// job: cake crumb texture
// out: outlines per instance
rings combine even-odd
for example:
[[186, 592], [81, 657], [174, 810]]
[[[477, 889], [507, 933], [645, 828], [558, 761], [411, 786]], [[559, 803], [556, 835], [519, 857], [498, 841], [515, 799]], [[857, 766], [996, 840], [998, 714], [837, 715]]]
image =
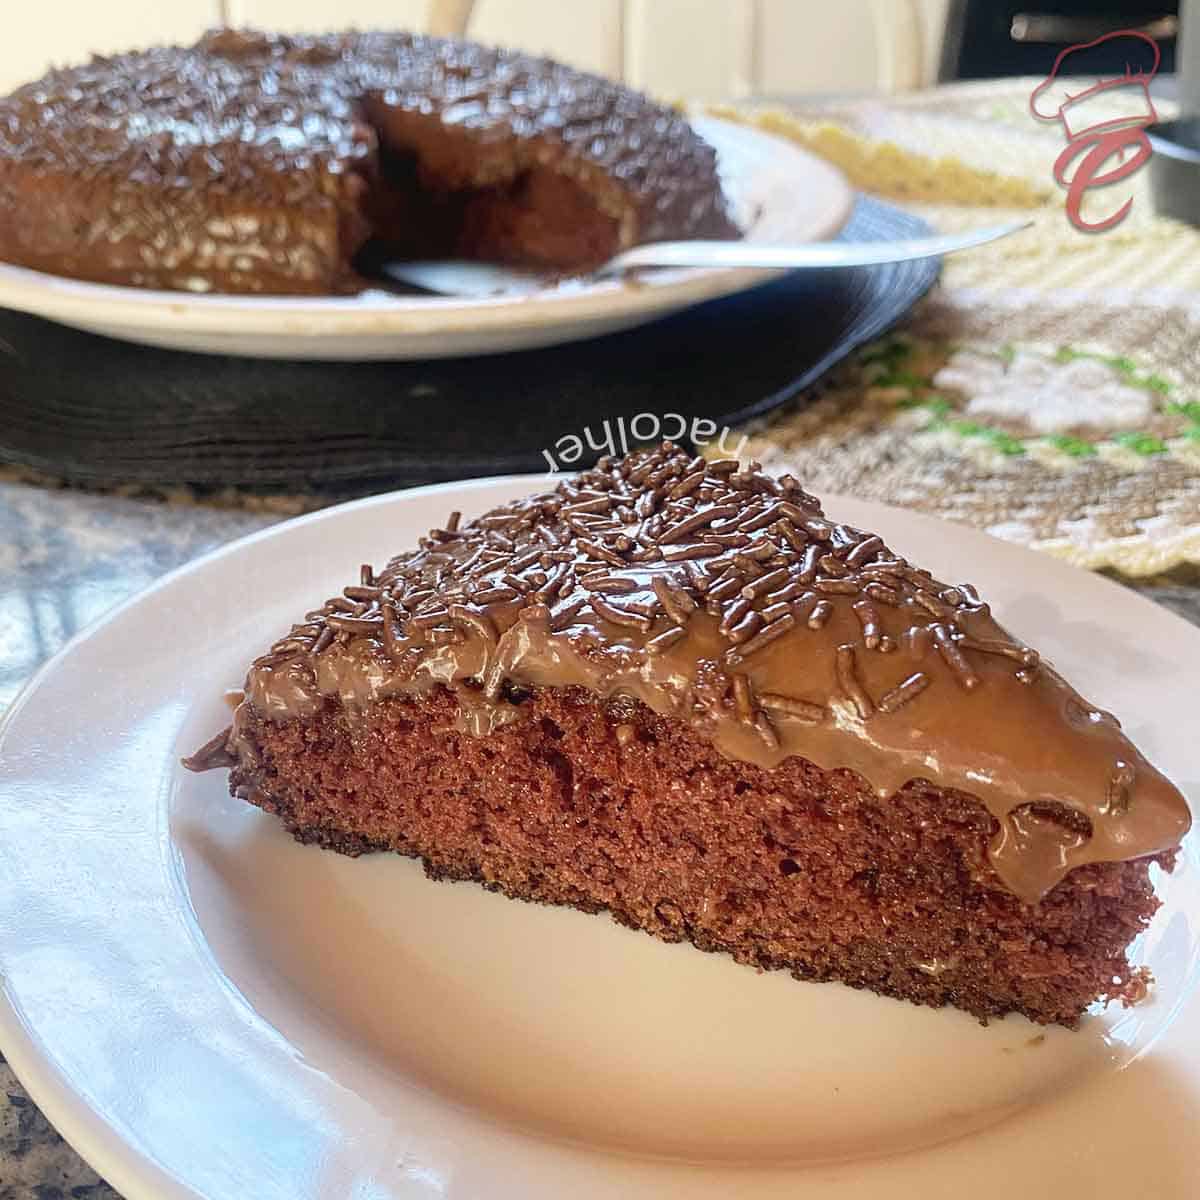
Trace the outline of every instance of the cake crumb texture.
[[[423, 698], [388, 699], [351, 721], [330, 701], [316, 720], [275, 723], [249, 718], [261, 758], [256, 770], [233, 769], [234, 791], [280, 817], [298, 840], [351, 854], [384, 849], [421, 858], [433, 879], [474, 880], [514, 898], [609, 912], [616, 921], [671, 942], [683, 940], [759, 968], [787, 970], [801, 980], [833, 980], [929, 1006], [953, 1005], [984, 1019], [1018, 1011], [1035, 1022], [1073, 1025], [1093, 999], [1116, 999], [1145, 987], [1124, 951], [1157, 909], [1146, 859], [1078, 867], [1037, 905], [1025, 905], [1003, 886], [986, 859], [997, 820], [971, 796], [916, 781], [884, 799], [849, 770], [824, 771], [797, 757], [770, 771], [727, 759], [697, 735], [630, 699], [602, 702], [583, 689], [538, 689], [521, 698], [526, 717], [481, 739], [463, 731], [456, 697], [440, 687]], [[1172, 851], [1153, 860], [1170, 869]]]

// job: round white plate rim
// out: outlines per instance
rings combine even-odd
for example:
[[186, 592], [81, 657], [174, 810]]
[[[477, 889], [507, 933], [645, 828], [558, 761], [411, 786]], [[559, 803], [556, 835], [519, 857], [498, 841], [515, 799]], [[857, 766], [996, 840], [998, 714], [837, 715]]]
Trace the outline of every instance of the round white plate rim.
[[[27, 1022], [20, 1002], [9, 994], [4, 976], [0, 973], [0, 1044], [33, 1098], [91, 1164], [134, 1200], [152, 1196], [194, 1197], [202, 1194], [129, 1148], [116, 1129], [75, 1088]], [[0, 748], [39, 688], [80, 646], [98, 636], [109, 623], [186, 577], [201, 572], [209, 564], [299, 527], [339, 520], [356, 513], [402, 501], [424, 501], [434, 497], [459, 498], [501, 487], [515, 497], [546, 481], [546, 476], [499, 477], [433, 485], [363, 499], [316, 512], [248, 535], [176, 569], [79, 632], [31, 678], [0, 723]], [[848, 1179], [842, 1171], [872, 1173], [885, 1160], [896, 1185], [923, 1189], [928, 1182], [918, 1165], [962, 1144], [951, 1143], [884, 1160], [869, 1160], [826, 1168], [786, 1168], [786, 1180], [775, 1171], [753, 1179], [772, 1195], [783, 1194], [772, 1185], [792, 1180], [796, 1196], [841, 1196]], [[1167, 1035], [1176, 1064], [1188, 1067], [1194, 1088], [1200, 1081], [1200, 1006], [1193, 997]], [[615, 1155], [615, 1160], [645, 1167], [657, 1180], [649, 1194], [696, 1195], [709, 1192], [688, 1164], [657, 1163]], [[1131, 602], [1130, 594], [1117, 583], [957, 526], [958, 534], [990, 541], [996, 553], [1015, 551], [1039, 562], [1048, 573], [1087, 579], [1088, 584]], [[1155, 608], [1153, 613], [1188, 640], [1200, 636], [1193, 627], [1175, 614]], [[979, 1136], [998, 1135], [1009, 1142], [1014, 1129], [1036, 1115], [1028, 1110]], [[888, 507], [831, 496], [826, 507], [834, 513], [847, 506], [886, 512]], [[892, 513], [931, 529], [942, 523], [923, 515], [892, 509]], [[587, 1151], [582, 1158], [594, 1167], [596, 1157], [607, 1158], [605, 1151]], [[997, 1196], [1010, 1194], [1011, 1176], [1002, 1180]], [[1197, 1089], [1192, 1107], [1200, 1113], [1200, 1093]], [[711, 1166], [704, 1167], [705, 1177], [717, 1173]], [[1054, 1192], [1064, 1200], [1075, 1193]], [[1063, 1103], [1078, 1099], [1074, 1092]], [[1134, 603], [1150, 605], [1138, 597]]]
[[[230, 338], [231, 344], [248, 345], [248, 339], [262, 339], [263, 356], [316, 353], [339, 337], [367, 338], [382, 357], [389, 348], [380, 339], [393, 339], [394, 357], [405, 357], [404, 339], [413, 339], [415, 349], [438, 354], [455, 352], [454, 336], [487, 336], [491, 341], [534, 331], [537, 337], [565, 341], [575, 330], [633, 324], [699, 302], [738, 292], [778, 276], [782, 272], [749, 268], [671, 269], [648, 273], [635, 283], [613, 280], [514, 298], [403, 297], [378, 292], [346, 297], [268, 297], [196, 294], [87, 282], [0, 262], [0, 306], [137, 341], [140, 332], [157, 343], [187, 349], [186, 339]], [[826, 240], [848, 221], [855, 196], [839, 169], [796, 145], [754, 128], [713, 117], [693, 117], [696, 122], [765, 152], [768, 147], [803, 172], [807, 189], [822, 196], [822, 206], [810, 214], [800, 234], [806, 240]], [[422, 340], [440, 336], [447, 339], [447, 347], [433, 350]]]

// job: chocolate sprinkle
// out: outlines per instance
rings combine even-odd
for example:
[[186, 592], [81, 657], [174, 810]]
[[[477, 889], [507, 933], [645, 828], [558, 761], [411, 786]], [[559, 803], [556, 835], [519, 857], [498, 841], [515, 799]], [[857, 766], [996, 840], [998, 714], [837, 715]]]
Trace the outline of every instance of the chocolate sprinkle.
[[962, 686], [968, 690], [974, 689], [980, 682], [978, 675], [974, 672], [966, 660], [952, 632], [944, 625], [939, 624], [931, 627], [934, 642], [940, 652], [952, 669]]
[[598, 616], [616, 625], [644, 630], [648, 632], [652, 625], [652, 620], [648, 617], [608, 603], [599, 596], [594, 594], [590, 600], [591, 606]]
[[726, 661], [733, 665], [740, 662], [763, 649], [794, 626], [796, 619], [789, 613], [764, 629], [748, 641], [737, 650], [726, 654]]
[[826, 709], [821, 705], [808, 701], [775, 693], [764, 693], [759, 696], [759, 703], [765, 708], [774, 709], [806, 722], [815, 724], [825, 719], [828, 714]]
[[686, 636], [686, 631], [680, 627], [673, 627], [660, 634], [648, 641], [646, 647], [648, 652], [653, 655], [661, 653], [676, 644]]
[[865, 720], [871, 716], [874, 710], [874, 706], [857, 675], [857, 658], [855, 646], [847, 644], [839, 646], [837, 650], [836, 669], [839, 682], [846, 697], [852, 701], [860, 717]]
[[931, 682], [928, 676], [922, 672], [917, 672], [908, 677], [901, 683], [884, 694], [878, 702], [878, 708], [880, 712], [887, 714], [893, 713], [908, 703], [926, 689]]
[[824, 626], [833, 610], [833, 605], [827, 600], [818, 600], [814, 606], [807, 620], [808, 627], [813, 630], [819, 630]]

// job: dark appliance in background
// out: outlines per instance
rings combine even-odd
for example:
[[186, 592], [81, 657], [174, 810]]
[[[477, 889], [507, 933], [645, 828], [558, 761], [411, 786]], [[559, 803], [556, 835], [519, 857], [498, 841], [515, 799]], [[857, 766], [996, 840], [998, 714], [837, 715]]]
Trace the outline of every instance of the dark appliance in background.
[[[950, 0], [939, 78], [944, 81], [1012, 76], [1048, 76], [1060, 51], [1093, 40], [1109, 32], [1135, 28], [1157, 41], [1162, 51], [1160, 73], [1174, 70], [1179, 3], [1173, 0], [1027, 0], [1023, 3], [1010, 3], [999, 0]], [[1117, 75], [1125, 71], [1126, 51], [1119, 41], [1089, 51], [1089, 67], [1098, 73]]]

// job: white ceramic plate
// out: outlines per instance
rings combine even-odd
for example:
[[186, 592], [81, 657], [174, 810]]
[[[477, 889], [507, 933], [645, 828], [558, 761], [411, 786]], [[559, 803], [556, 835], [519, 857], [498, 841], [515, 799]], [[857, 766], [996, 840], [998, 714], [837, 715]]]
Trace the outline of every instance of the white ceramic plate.
[[[601, 917], [516, 903], [467, 884], [429, 883], [414, 863], [387, 855], [351, 860], [292, 842], [273, 819], [225, 795], [224, 774], [187, 775], [176, 762], [228, 719], [220, 694], [294, 615], [459, 508], [470, 513], [526, 492], [540, 481], [532, 477], [443, 486], [376, 498], [316, 514], [241, 541], [174, 574], [73, 641], [26, 689], [0, 734], [0, 1045], [34, 1098], [78, 1150], [130, 1200], [487, 1197], [491, 1200], [594, 1200], [971, 1196], [973, 1200], [1117, 1200], [1152, 1183], [1155, 1200], [1194, 1198], [1200, 1185], [1200, 1004], [1196, 1001], [1198, 873], [1193, 839], [1142, 952], [1159, 980], [1150, 1002], [1092, 1017], [1077, 1034], [1009, 1018], [984, 1028], [957, 1011], [931, 1011], [833, 985], [803, 984], [623, 929]], [[1200, 743], [1193, 724], [1200, 632], [1118, 585], [957, 526], [846, 499], [827, 506], [840, 518], [875, 528], [943, 574], [977, 582], [1019, 635], [1033, 639], [1100, 704], [1119, 712], [1137, 741], [1196, 798], [1200, 795]]]
[[[674, 269], [643, 273], [636, 282], [568, 283], [533, 294], [469, 300], [368, 292], [357, 296], [301, 298], [198, 295], [81, 282], [0, 263], [0, 306], [33, 313], [74, 327], [128, 341], [193, 351], [291, 359], [400, 359], [445, 357], [546, 346], [629, 328], [699, 302], [746, 289], [780, 272], [742, 269]], [[744, 126], [698, 115], [692, 123], [717, 151], [719, 171], [736, 217], [751, 240], [769, 242], [819, 241], [835, 236], [849, 218], [855, 196], [841, 174], [830, 165], [790, 143]]]

